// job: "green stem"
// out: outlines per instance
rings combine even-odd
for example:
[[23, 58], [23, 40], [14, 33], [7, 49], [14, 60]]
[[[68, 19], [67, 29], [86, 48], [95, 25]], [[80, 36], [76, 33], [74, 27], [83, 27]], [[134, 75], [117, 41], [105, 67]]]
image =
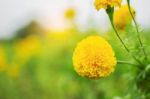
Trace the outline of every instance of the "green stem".
[[135, 56], [130, 53], [130, 51], [121, 38], [119, 34], [112, 21], [110, 19], [111, 23], [111, 24], [117, 36], [124, 47], [127, 51], [133, 58], [133, 59], [139, 63], [139, 64], [143, 66], [143, 65]]
[[140, 69], [139, 65], [125, 61], [118, 60], [117, 63], [120, 64], [125, 64], [134, 66], [141, 70], [141, 67]]
[[138, 40], [142, 49], [144, 55], [146, 60], [149, 62], [147, 55], [142, 42], [141, 37], [140, 39], [140, 34], [137, 23], [131, 10], [130, 4], [130, 0], [127, 0], [127, 1], [129, 12], [132, 18], [135, 25], [136, 30], [138, 38]]
[[117, 63], [122, 64], [126, 64], [135, 66], [139, 66], [139, 65], [125, 61], [118, 60]]

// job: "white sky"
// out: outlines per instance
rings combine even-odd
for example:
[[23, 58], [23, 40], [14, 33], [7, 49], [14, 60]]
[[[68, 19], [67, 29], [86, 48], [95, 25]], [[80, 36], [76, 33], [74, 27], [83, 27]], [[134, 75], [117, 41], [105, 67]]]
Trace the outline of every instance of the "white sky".
[[[87, 19], [91, 14], [95, 21], [96, 20], [98, 26], [105, 28], [109, 26], [109, 22], [104, 10], [97, 12], [94, 8], [93, 4], [93, 0], [0, 0], [0, 38], [8, 37], [13, 35], [13, 31], [14, 32], [19, 28], [25, 25], [31, 21], [33, 19], [37, 19], [40, 23], [48, 28], [49, 27], [58, 28], [63, 27], [65, 23], [63, 19], [63, 12], [67, 7], [71, 7], [72, 6], [76, 8], [78, 12], [77, 20], [80, 25], [84, 27], [89, 23], [87, 20]], [[149, 9], [150, 9], [149, 3], [150, 5], [150, 0], [131, 0], [132, 2], [132, 4], [137, 12], [137, 17], [138, 23], [139, 23], [145, 28], [149, 28], [150, 24], [150, 13]]]

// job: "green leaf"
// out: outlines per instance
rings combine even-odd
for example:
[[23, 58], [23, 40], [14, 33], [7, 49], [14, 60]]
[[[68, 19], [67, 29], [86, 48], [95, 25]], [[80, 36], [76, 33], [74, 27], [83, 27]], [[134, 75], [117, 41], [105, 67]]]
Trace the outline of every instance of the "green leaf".
[[148, 65], [147, 65], [145, 69], [147, 73], [148, 72], [150, 71], [150, 64]]

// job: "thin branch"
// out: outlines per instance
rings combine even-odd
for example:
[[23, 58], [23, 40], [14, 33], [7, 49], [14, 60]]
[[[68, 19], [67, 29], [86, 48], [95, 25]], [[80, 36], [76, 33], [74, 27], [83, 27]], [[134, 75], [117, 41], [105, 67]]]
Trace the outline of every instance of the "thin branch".
[[139, 63], [141, 65], [143, 65], [135, 56], [130, 53], [130, 51], [121, 38], [117, 30], [114, 25], [112, 20], [110, 18], [111, 24], [117, 36], [124, 47], [127, 51], [133, 58], [133, 59]]
[[143, 45], [142, 41], [140, 37], [140, 34], [137, 23], [131, 10], [130, 4], [130, 0], [127, 0], [128, 6], [129, 11], [135, 25], [136, 30], [139, 42], [141, 47], [146, 60], [149, 62], [146, 52]]
[[118, 64], [125, 64], [134, 66], [141, 70], [141, 67], [140, 69], [139, 65], [129, 62], [125, 61], [118, 60], [117, 63]]
[[138, 65], [130, 62], [118, 60], [117, 63], [120, 64], [126, 64], [136, 66], [140, 66]]

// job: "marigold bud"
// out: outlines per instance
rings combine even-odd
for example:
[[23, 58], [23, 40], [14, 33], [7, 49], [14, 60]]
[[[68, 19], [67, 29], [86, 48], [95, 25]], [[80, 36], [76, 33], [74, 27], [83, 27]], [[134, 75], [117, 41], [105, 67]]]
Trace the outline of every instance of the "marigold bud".
[[[132, 17], [131, 16], [127, 5], [122, 5], [124, 6], [121, 6], [118, 10], [114, 12], [114, 23], [117, 28], [117, 29], [121, 30], [125, 30], [124, 29], [127, 25], [131, 23], [132, 19]], [[131, 6], [131, 11], [134, 16], [135, 16], [135, 12], [133, 8]]]

